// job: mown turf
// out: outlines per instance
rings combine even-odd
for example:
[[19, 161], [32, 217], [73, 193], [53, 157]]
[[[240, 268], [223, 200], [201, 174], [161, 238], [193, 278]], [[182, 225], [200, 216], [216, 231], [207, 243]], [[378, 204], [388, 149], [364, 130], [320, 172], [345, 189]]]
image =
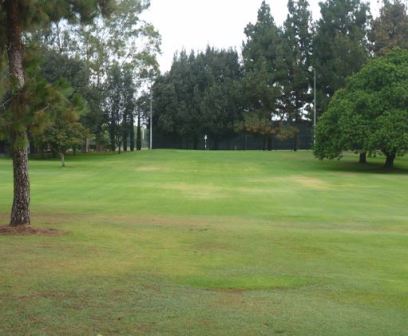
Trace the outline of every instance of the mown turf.
[[[57, 161], [31, 161], [33, 224], [38, 227], [53, 228], [67, 232], [61, 236], [0, 236], [0, 336], [85, 335], [317, 335], [395, 336], [408, 334], [408, 159], [398, 160], [396, 172], [386, 173], [381, 168], [380, 159], [365, 167], [355, 164], [356, 157], [350, 155], [340, 162], [318, 162], [307, 152], [213, 152], [156, 151], [119, 155], [95, 155], [68, 157], [68, 168], [61, 169]], [[4, 158], [0, 163], [0, 225], [7, 224], [11, 195], [11, 163]]]

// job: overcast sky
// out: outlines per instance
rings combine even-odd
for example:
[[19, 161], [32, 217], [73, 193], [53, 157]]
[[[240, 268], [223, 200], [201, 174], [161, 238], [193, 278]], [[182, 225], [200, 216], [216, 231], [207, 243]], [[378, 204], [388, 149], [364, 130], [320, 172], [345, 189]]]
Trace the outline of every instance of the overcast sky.
[[[220, 48], [234, 47], [240, 51], [244, 37], [244, 29], [249, 22], [256, 22], [257, 12], [263, 0], [151, 0], [151, 7], [144, 17], [160, 31], [162, 38], [162, 54], [159, 58], [162, 72], [169, 70], [174, 53], [182, 49], [191, 50], [203, 50], [208, 45]], [[287, 13], [287, 0], [268, 0], [275, 20], [279, 25], [285, 20]], [[319, 17], [319, 0], [309, 0], [314, 19]], [[375, 16], [378, 11], [378, 0], [370, 0], [372, 11]]]

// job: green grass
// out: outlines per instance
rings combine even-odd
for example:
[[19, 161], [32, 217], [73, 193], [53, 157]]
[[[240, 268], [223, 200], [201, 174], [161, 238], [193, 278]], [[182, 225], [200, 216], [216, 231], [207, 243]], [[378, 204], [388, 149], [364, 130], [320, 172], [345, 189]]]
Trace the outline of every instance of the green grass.
[[[350, 155], [340, 162], [319, 162], [308, 152], [213, 152], [156, 151], [119, 155], [95, 155], [68, 157], [68, 168], [60, 169], [58, 161], [31, 161], [33, 224], [38, 227], [48, 227], [66, 231], [65, 235], [57, 237], [31, 236], [0, 236], [0, 336], [89, 335], [295, 335], [396, 336], [408, 334], [408, 159], [397, 160], [398, 169], [392, 173], [382, 171], [380, 158], [366, 168], [356, 164], [356, 157]], [[3, 158], [0, 162], [0, 224], [7, 224], [11, 195], [11, 164]]]

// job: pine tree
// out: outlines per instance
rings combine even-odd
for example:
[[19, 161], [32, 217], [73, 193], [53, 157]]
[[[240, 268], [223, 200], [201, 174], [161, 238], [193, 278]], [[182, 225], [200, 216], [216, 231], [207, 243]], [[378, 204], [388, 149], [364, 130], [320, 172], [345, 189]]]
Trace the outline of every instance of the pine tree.
[[184, 51], [175, 58], [170, 72], [159, 77], [153, 88], [154, 96], [154, 109], [159, 129], [164, 132], [188, 140], [196, 150], [200, 140], [207, 134], [213, 148], [217, 149], [220, 138], [230, 136], [234, 131], [234, 122], [240, 113], [241, 108], [238, 102], [238, 84], [242, 75], [242, 71], [236, 51], [230, 50], [218, 50], [208, 47], [205, 52], [191, 53], [189, 57]]
[[284, 24], [284, 58], [285, 62], [284, 67], [287, 72], [283, 83], [284, 97], [283, 96], [284, 109], [288, 119], [294, 128], [294, 143], [293, 148], [296, 152], [298, 144], [298, 132], [296, 128], [298, 124], [303, 118], [307, 117], [306, 113], [310, 106], [311, 100], [310, 89], [312, 86], [311, 61], [313, 37], [312, 32], [312, 19], [308, 1], [306, 0], [288, 0], [288, 16]]
[[270, 8], [264, 0], [258, 12], [258, 18], [256, 24], [250, 24], [246, 27], [245, 32], [247, 40], [244, 44], [243, 51], [244, 71], [243, 86], [243, 90], [246, 100], [245, 104], [247, 111], [244, 115], [244, 121], [240, 128], [246, 131], [264, 136], [265, 148], [272, 149], [272, 135], [276, 133], [276, 125], [280, 124], [275, 122], [278, 119], [282, 119], [281, 111], [282, 86], [282, 82], [285, 75], [282, 65], [283, 56], [282, 53], [282, 31], [277, 27], [271, 14]]
[[314, 55], [314, 63], [317, 73], [318, 95], [318, 107], [320, 112], [324, 111], [330, 99], [336, 91], [345, 85], [346, 78], [360, 70], [363, 65], [368, 61], [368, 31], [370, 20], [370, 14], [368, 5], [364, 2], [359, 0], [329, 0], [320, 3], [321, 11], [321, 18], [317, 23], [317, 29], [313, 47]]
[[122, 76], [123, 88], [121, 94], [123, 97], [123, 119], [122, 123], [123, 141], [123, 145], [124, 151], [127, 151], [128, 140], [129, 142], [131, 152], [134, 150], [135, 135], [134, 134], [134, 122], [135, 104], [136, 106], [134, 95], [135, 97], [135, 91], [134, 81], [132, 75], [132, 69], [126, 66], [123, 70]]
[[123, 137], [122, 128], [123, 116], [123, 106], [124, 106], [122, 93], [123, 89], [122, 75], [120, 67], [117, 64], [112, 66], [108, 73], [108, 80], [107, 78], [105, 93], [106, 91], [106, 98], [104, 103], [105, 115], [108, 126], [108, 130], [110, 139], [110, 143], [111, 151], [116, 151], [116, 149], [119, 149], [119, 153], [121, 152]]
[[12, 117], [12, 124], [10, 130], [10, 136], [13, 162], [14, 182], [14, 198], [12, 208], [10, 225], [15, 226], [31, 224], [30, 207], [30, 187], [28, 165], [28, 143], [26, 117], [27, 110], [22, 95], [26, 80], [24, 68], [24, 47], [22, 38], [23, 34], [33, 29], [36, 25], [45, 24], [65, 18], [73, 20], [79, 17], [83, 20], [89, 20], [99, 13], [108, 14], [113, 6], [114, 0], [79, 0], [74, 2], [66, 0], [54, 1], [12, 0], [2, 0], [0, 10], [0, 17], [2, 30], [0, 34], [1, 40], [1, 50], [7, 50], [7, 55], [10, 78], [10, 93], [12, 98], [9, 105], [9, 111]]

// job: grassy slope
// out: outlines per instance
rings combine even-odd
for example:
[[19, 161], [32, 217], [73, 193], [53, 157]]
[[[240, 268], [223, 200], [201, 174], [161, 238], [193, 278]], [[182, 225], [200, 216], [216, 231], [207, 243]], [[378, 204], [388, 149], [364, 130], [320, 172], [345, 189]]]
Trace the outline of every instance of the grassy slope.
[[[318, 162], [309, 153], [215, 152], [156, 151], [134, 154], [69, 157], [67, 169], [60, 169], [57, 161], [32, 161], [33, 212], [35, 225], [68, 231], [63, 237], [0, 237], [0, 335], [158, 335], [371, 335], [406, 335], [408, 326], [408, 159], [398, 160], [399, 171], [386, 175], [374, 164], [363, 170], [351, 156], [340, 162]], [[10, 161], [0, 160], [0, 224], [6, 224], [11, 194]]]

